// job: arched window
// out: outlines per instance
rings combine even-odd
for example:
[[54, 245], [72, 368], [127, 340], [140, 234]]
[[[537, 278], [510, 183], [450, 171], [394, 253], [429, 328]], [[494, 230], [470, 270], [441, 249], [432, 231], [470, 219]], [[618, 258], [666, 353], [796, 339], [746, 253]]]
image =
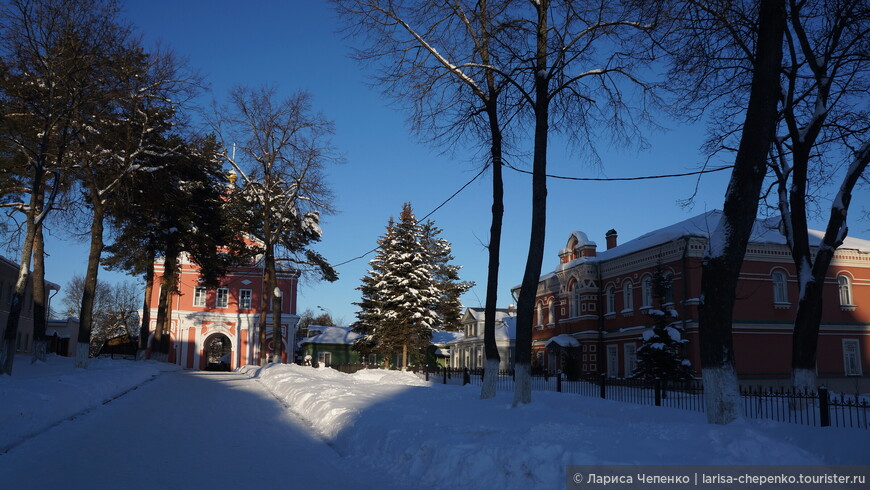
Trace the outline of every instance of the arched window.
[[615, 313], [615, 306], [616, 296], [615, 287], [611, 286], [607, 289], [606, 298], [606, 313]]
[[543, 307], [542, 303], [538, 303], [537, 306], [537, 320], [536, 324], [539, 325], [543, 325], [544, 321], [543, 316]]
[[848, 276], [844, 275], [839, 275], [838, 277], [839, 297], [841, 306], [853, 306], [852, 301], [852, 293], [851, 282]]
[[786, 276], [784, 272], [780, 270], [772, 272], [773, 293], [774, 297], [774, 303], [788, 303], [788, 296]]
[[555, 324], [556, 320], [556, 314], [555, 303], [553, 299], [551, 299], [548, 305], [548, 323], [551, 324]]
[[633, 310], [634, 305], [633, 300], [633, 287], [632, 282], [628, 281], [623, 285], [624, 307], [625, 310]]
[[652, 307], [652, 278], [649, 276], [645, 276], [642, 281], [642, 306], [647, 307]]
[[581, 312], [580, 299], [580, 289], [576, 281], [573, 285], [571, 292], [572, 292], [570, 305], [571, 311], [571, 316], [574, 317], [580, 316]]
[[667, 286], [665, 289], [664, 293], [663, 304], [670, 304], [674, 303], [674, 291], [673, 282], [674, 276], [673, 272], [668, 271], [663, 274], [664, 282]]

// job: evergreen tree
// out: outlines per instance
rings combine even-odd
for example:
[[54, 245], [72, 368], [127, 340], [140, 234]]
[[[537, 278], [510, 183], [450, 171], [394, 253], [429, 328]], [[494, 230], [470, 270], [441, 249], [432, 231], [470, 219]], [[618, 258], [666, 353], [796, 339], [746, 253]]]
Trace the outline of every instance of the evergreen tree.
[[429, 254], [429, 260], [433, 267], [432, 278], [435, 285], [439, 292], [439, 298], [435, 309], [440, 320], [438, 327], [444, 330], [456, 331], [461, 329], [461, 313], [462, 305], [460, 296], [474, 286], [474, 282], [460, 281], [459, 270], [463, 267], [449, 263], [454, 259], [451, 253], [451, 243], [445, 239], [437, 237], [443, 231], [430, 220], [422, 225], [422, 242]]
[[364, 298], [357, 304], [361, 307], [355, 329], [364, 334], [358, 344], [359, 350], [364, 353], [374, 352], [389, 359], [393, 355], [400, 354], [403, 367], [408, 366], [409, 360], [422, 360], [431, 338], [432, 330], [440, 323], [436, 309], [440, 295], [433, 279], [433, 266], [429, 252], [423, 243], [423, 230], [414, 215], [410, 203], [405, 203], [398, 222], [389, 221], [386, 235], [380, 239], [376, 258], [371, 263], [372, 269], [360, 288]]
[[669, 305], [672, 292], [672, 279], [659, 264], [655, 269], [652, 280], [652, 294], [658, 305], [658, 309], [651, 309], [647, 313], [654, 321], [653, 326], [643, 331], [643, 344], [637, 351], [637, 367], [633, 375], [648, 381], [658, 378], [663, 380], [684, 381], [692, 378], [692, 371], [690, 363], [682, 354], [681, 347], [688, 341], [684, 338], [684, 329], [681, 323], [677, 321], [678, 313]]

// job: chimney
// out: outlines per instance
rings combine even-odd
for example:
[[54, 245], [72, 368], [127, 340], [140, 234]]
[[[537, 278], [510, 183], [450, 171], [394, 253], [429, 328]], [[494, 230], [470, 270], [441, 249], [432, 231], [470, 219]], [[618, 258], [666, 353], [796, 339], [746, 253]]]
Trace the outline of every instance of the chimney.
[[605, 235], [607, 248], [608, 250], [617, 246], [617, 241], [618, 235], [615, 229], [610, 229]]

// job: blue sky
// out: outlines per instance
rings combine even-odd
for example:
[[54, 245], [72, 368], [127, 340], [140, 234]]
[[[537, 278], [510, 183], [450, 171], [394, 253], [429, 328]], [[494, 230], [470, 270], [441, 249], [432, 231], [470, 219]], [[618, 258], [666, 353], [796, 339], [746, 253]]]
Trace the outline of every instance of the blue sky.
[[[336, 124], [334, 143], [348, 163], [330, 169], [329, 182], [335, 194], [337, 214], [325, 218], [323, 240], [317, 249], [333, 263], [341, 263], [374, 248], [390, 216], [398, 216], [403, 203], [410, 200], [418, 217], [425, 215], [479, 172], [482, 161], [477, 148], [459, 148], [447, 154], [414, 138], [407, 127], [405, 107], [383, 97], [363, 67], [349, 58], [348, 42], [339, 32], [338, 19], [325, 1], [242, 2], [221, 0], [131, 0], [126, 2], [125, 17], [138, 27], [148, 46], [158, 41], [170, 47], [206, 76], [214, 98], [222, 100], [233, 85], [275, 85], [283, 95], [304, 89], [313, 95], [313, 106]], [[582, 230], [603, 249], [605, 231], [615, 227], [622, 242], [722, 205], [728, 171], [702, 177], [693, 208], [684, 208], [677, 202], [692, 195], [697, 180], [693, 177], [641, 182], [549, 182], [548, 220], [544, 272], [557, 265], [557, 253], [573, 230]], [[585, 177], [620, 177], [693, 171], [704, 160], [698, 149], [706, 132], [703, 124], [688, 126], [662, 116], [659, 122], [669, 130], [648, 135], [653, 148], [639, 153], [609, 146], [606, 140], [598, 148], [604, 164], [599, 169], [584, 163], [583, 154], [554, 137], [549, 156], [549, 173]], [[463, 277], [479, 284], [462, 298], [468, 307], [483, 304], [487, 257], [483, 244], [489, 238], [490, 186], [488, 172], [432, 216], [450, 242]], [[530, 177], [506, 169], [505, 181], [506, 209], [501, 262], [499, 306], [511, 304], [510, 287], [521, 281], [527, 250], [530, 221]], [[359, 281], [366, 272], [369, 257], [339, 267], [340, 279], [336, 283], [308, 282], [300, 287], [299, 310], [321, 307], [346, 322], [353, 322]], [[87, 255], [86, 244], [55, 238], [49, 240], [48, 279], [63, 286], [75, 274], [84, 274]], [[867, 239], [870, 224], [852, 219], [851, 235]], [[870, 207], [866, 193], [854, 196], [852, 217]], [[101, 273], [101, 278], [112, 281], [125, 280], [124, 275]], [[520, 168], [530, 168], [529, 157], [512, 160]], [[823, 228], [817, 221], [810, 226]]]

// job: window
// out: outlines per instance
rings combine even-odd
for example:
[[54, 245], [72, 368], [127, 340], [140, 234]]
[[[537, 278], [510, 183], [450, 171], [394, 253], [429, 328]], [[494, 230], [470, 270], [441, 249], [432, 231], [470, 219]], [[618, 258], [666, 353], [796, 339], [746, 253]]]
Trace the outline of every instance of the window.
[[318, 363], [321, 367], [325, 366], [327, 367], [331, 365], [331, 352], [319, 352], [318, 355]]
[[367, 358], [366, 359], [367, 364], [372, 365], [378, 364], [377, 363], [377, 355], [372, 353], [373, 354], [368, 354]]
[[555, 324], [556, 320], [555, 309], [555, 302], [551, 299], [548, 305], [548, 323], [551, 324]]
[[543, 306], [540, 302], [537, 305], [537, 325], [543, 325], [544, 321], [543, 320]]
[[663, 300], [663, 304], [672, 304], [674, 301], [673, 283], [674, 275], [672, 272], [667, 272], [663, 274], [665, 288], [665, 292]]
[[607, 345], [607, 377], [618, 377], [618, 345]]
[[642, 281], [642, 300], [643, 298], [642, 306], [647, 307], [652, 307], [652, 280], [650, 276], [645, 276]]
[[839, 275], [838, 277], [839, 297], [841, 306], [853, 306], [852, 301], [852, 290], [850, 281], [848, 277], [844, 275]]
[[624, 284], [623, 288], [624, 300], [624, 310], [633, 310], [633, 284], [629, 281]]
[[779, 303], [781, 304], [788, 303], [788, 298], [786, 277], [784, 272], [778, 270], [773, 272], [772, 276], [774, 303]]
[[842, 339], [843, 347], [844, 369], [846, 376], [861, 376], [862, 372], [859, 353], [859, 343], [858, 339]]
[[580, 316], [582, 310], [581, 309], [580, 293], [578, 285], [575, 283], [572, 290], [571, 305], [570, 303], [571, 313], [572, 317]]
[[606, 298], [606, 313], [615, 313], [615, 300], [616, 296], [615, 287], [611, 286], [607, 289]]
[[202, 287], [195, 287], [194, 294], [193, 306], [202, 307], [206, 306], [206, 288]]
[[252, 289], [240, 289], [239, 294], [239, 309], [250, 309], [252, 304]]
[[636, 345], [633, 343], [628, 343], [624, 345], [625, 371], [625, 377], [632, 377], [637, 365], [636, 349]]
[[229, 292], [228, 288], [217, 288], [216, 304], [216, 308], [225, 308], [228, 306]]

